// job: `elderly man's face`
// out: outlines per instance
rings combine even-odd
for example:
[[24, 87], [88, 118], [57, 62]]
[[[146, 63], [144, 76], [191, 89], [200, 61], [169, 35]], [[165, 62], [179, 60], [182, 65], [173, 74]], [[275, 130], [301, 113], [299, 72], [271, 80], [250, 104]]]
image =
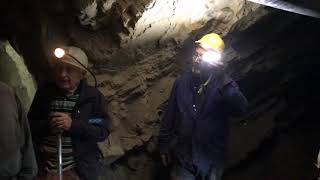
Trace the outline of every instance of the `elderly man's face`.
[[66, 63], [57, 63], [54, 69], [55, 81], [56, 85], [63, 91], [68, 94], [69, 93], [73, 93], [77, 88], [81, 80], [83, 79], [84, 75], [84, 71], [74, 66], [70, 65]]

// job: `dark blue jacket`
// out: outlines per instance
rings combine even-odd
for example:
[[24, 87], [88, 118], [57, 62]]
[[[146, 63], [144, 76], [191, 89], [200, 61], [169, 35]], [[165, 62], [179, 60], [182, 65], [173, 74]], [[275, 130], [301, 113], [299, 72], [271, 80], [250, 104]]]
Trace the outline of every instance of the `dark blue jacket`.
[[199, 107], [194, 107], [195, 103], [194, 87], [199, 83], [200, 79], [190, 72], [183, 75], [175, 81], [169, 100], [168, 106], [161, 123], [159, 142], [160, 153], [166, 153], [173, 152], [179, 163], [186, 168], [191, 168], [195, 166], [202, 171], [209, 171], [209, 167], [216, 166], [222, 167], [225, 160], [227, 142], [229, 127], [228, 118], [232, 115], [244, 112], [248, 104], [246, 99], [240, 91], [236, 83], [232, 80], [223, 76], [211, 79], [204, 92], [203, 104]]
[[[81, 179], [86, 180], [93, 180], [98, 179], [99, 161], [101, 153], [98, 147], [97, 143], [106, 139], [109, 134], [107, 123], [107, 118], [105, 102], [105, 98], [97, 89], [87, 85], [84, 81], [79, 86], [78, 90], [80, 94], [79, 99], [73, 111], [72, 118], [73, 119], [70, 131], [72, 142], [76, 166], [75, 168]], [[50, 112], [50, 103], [60, 92], [58, 88], [53, 84], [49, 84], [44, 87], [39, 89], [36, 93], [28, 115], [36, 152], [39, 168], [43, 170], [43, 166], [45, 158], [41, 156], [41, 152], [39, 148], [42, 142], [42, 138], [48, 136], [50, 132], [48, 119]], [[91, 120], [99, 119], [102, 121], [96, 122]]]

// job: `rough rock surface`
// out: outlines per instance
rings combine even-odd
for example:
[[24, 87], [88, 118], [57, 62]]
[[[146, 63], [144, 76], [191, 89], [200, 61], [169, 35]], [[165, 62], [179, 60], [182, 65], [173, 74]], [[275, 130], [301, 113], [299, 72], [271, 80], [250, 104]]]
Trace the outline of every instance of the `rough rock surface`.
[[4, 82], [5, 83], [14, 88], [19, 98], [23, 103], [23, 107], [26, 112], [28, 111], [32, 101], [34, 94], [36, 90], [36, 85], [33, 79], [31, 74], [28, 71], [24, 63], [24, 59], [15, 51], [9, 43], [8, 41], [0, 41], [0, 81]]
[[[270, 173], [272, 162], [279, 162], [278, 158], [290, 147], [297, 148], [299, 143], [295, 144], [295, 140], [301, 141], [296, 134], [314, 138], [316, 133], [305, 134], [293, 127], [310, 111], [313, 101], [305, 100], [313, 96], [298, 93], [302, 84], [294, 84], [303, 75], [310, 75], [303, 69], [316, 62], [308, 59], [317, 59], [314, 50], [318, 40], [319, 21], [263, 7], [246, 1], [230, 0], [197, 0], [197, 4], [191, 0], [90, 0], [70, 1], [58, 0], [53, 3], [47, 3], [37, 0], [33, 0], [33, 6], [21, 3], [25, 8], [33, 11], [27, 16], [10, 16], [6, 22], [13, 26], [15, 35], [12, 42], [18, 51], [24, 56], [29, 70], [40, 85], [51, 76], [46, 59], [51, 60], [53, 48], [62, 45], [71, 44], [81, 47], [89, 56], [91, 68], [97, 76], [99, 90], [105, 95], [108, 104], [112, 133], [108, 140], [100, 144], [105, 156], [105, 170], [103, 179], [162, 179], [167, 179], [167, 170], [161, 167], [157, 150], [157, 138], [160, 120], [175, 78], [190, 67], [190, 58], [194, 49], [193, 42], [204, 34], [213, 31], [224, 36], [226, 43], [225, 61], [228, 65], [227, 71], [238, 83], [250, 102], [249, 112], [243, 117], [235, 119], [243, 123], [233, 123], [230, 139], [230, 154], [227, 166], [226, 179], [262, 179], [264, 173]], [[304, 153], [291, 151], [284, 159], [294, 164], [302, 162], [307, 164], [305, 160], [290, 161], [290, 158]], [[267, 163], [262, 165], [254, 160], [259, 154], [270, 158], [262, 161]], [[284, 179], [283, 167], [279, 165], [279, 173], [273, 179]], [[305, 146], [314, 147], [315, 142], [304, 142]], [[263, 151], [266, 143], [269, 148], [270, 152]], [[88, 82], [93, 84], [93, 78], [88, 75]], [[21, 17], [33, 17], [28, 20]], [[300, 175], [300, 179], [308, 175]], [[36, 48], [38, 53], [33, 53]]]
[[[109, 103], [110, 116], [111, 116], [114, 137], [120, 138], [116, 142], [126, 151], [139, 147], [146, 143], [152, 136], [157, 135], [159, 120], [164, 105], [170, 92], [171, 86], [180, 68], [177, 64], [177, 61], [189, 61], [190, 57], [179, 54], [179, 49], [185, 45], [185, 42], [193, 41], [203, 34], [193, 32], [198, 30], [202, 33], [208, 32], [214, 30], [223, 35], [229, 31], [235, 22], [258, 8], [258, 6], [253, 4], [236, 1], [200, 1], [195, 8], [193, 1], [153, 1], [145, 4], [143, 9], [136, 5], [121, 4], [122, 1], [115, 1], [112, 6], [122, 5], [123, 12], [129, 11], [128, 8], [135, 8], [136, 16], [129, 15], [134, 23], [132, 27], [127, 25], [131, 23], [122, 22], [127, 32], [122, 32], [118, 34], [120, 38], [120, 48], [110, 48], [110, 54], [98, 48], [106, 48], [106, 46], [97, 45], [102, 43], [100, 37], [107, 36], [106, 31], [100, 29], [104, 26], [97, 23], [98, 16], [90, 19], [96, 23], [90, 23], [89, 28], [96, 30], [90, 36], [95, 37], [88, 42], [86, 37], [73, 26], [70, 31], [72, 40], [90, 53], [93, 63], [97, 62], [94, 69], [97, 73], [100, 89], [104, 94]], [[84, 9], [89, 7], [98, 9], [103, 7], [95, 6], [95, 0]], [[121, 13], [121, 16], [127, 16], [127, 13]], [[107, 10], [103, 13], [108, 14]], [[105, 28], [109, 28], [106, 24]]]
[[[189, 54], [183, 54], [178, 50], [189, 45], [203, 34], [214, 30], [218, 34], [226, 35], [237, 21], [260, 7], [251, 3], [232, 0], [228, 1], [203, 1], [195, 4], [191, 1], [134, 1], [130, 2], [120, 1], [95, 1], [80, 1], [74, 5], [79, 12], [78, 21], [69, 21], [65, 30], [61, 28], [49, 15], [43, 26], [42, 40], [44, 49], [52, 50], [54, 44], [72, 43], [84, 49], [87, 53], [91, 62], [99, 83], [99, 88], [106, 97], [112, 125], [112, 137], [110, 141], [100, 145], [106, 156], [121, 157], [123, 153], [135, 148], [143, 146], [152, 137], [157, 135], [159, 122], [163, 108], [170, 92], [171, 86], [181, 69], [179, 60], [184, 68], [190, 59]], [[88, 77], [88, 81], [92, 83], [92, 78]], [[50, 57], [50, 51], [45, 53]], [[255, 18], [252, 23], [260, 18]], [[109, 158], [115, 160], [118, 158]]]

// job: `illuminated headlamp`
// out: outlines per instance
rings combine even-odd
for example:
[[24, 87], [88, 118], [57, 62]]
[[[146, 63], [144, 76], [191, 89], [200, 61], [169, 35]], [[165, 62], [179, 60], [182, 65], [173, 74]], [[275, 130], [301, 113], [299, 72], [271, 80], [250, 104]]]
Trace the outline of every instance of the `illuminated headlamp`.
[[218, 65], [223, 64], [221, 60], [222, 56], [222, 54], [218, 52], [214, 51], [208, 51], [204, 53], [201, 58], [202, 60], [210, 64], [215, 65], [220, 64]]
[[66, 53], [64, 49], [60, 48], [56, 48], [54, 52], [54, 54], [57, 58], [61, 58], [65, 56]]

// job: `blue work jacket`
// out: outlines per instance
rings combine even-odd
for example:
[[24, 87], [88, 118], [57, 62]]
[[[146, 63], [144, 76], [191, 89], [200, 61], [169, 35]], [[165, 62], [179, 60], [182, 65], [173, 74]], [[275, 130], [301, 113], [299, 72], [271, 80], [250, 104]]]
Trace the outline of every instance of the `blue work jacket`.
[[198, 88], [200, 78], [192, 72], [189, 72], [184, 74], [176, 80], [173, 86], [166, 111], [162, 120], [159, 137], [159, 143], [160, 153], [167, 153], [172, 152], [180, 165], [188, 169], [196, 168], [201, 171], [208, 172], [213, 167], [223, 167], [225, 160], [229, 127], [228, 118], [232, 115], [244, 113], [248, 104], [246, 99], [239, 89], [235, 81], [225, 76], [213, 77], [206, 87], [204, 91], [202, 103], [197, 106], [196, 99], [196, 91]]

